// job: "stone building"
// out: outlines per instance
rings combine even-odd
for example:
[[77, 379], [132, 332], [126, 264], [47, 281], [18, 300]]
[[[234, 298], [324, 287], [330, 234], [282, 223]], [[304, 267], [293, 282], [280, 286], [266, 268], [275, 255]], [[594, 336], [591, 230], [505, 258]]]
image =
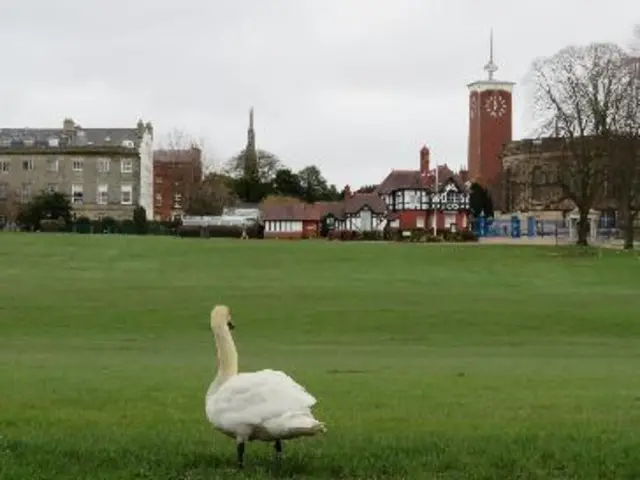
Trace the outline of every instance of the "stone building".
[[144, 124], [141, 119], [135, 128], [83, 128], [68, 117], [61, 128], [42, 129], [28, 128], [0, 128], [0, 217], [0, 221], [10, 220], [17, 210], [11, 205], [27, 203], [41, 191], [66, 193], [71, 201], [75, 215], [96, 218], [108, 216], [118, 219], [131, 218], [134, 207], [140, 205], [144, 207], [150, 220], [153, 215], [153, 128], [150, 122]]
[[[570, 152], [565, 138], [548, 137], [535, 139], [525, 139], [511, 142], [505, 146], [500, 155], [503, 167], [502, 180], [502, 194], [501, 203], [507, 212], [532, 212], [538, 220], [559, 220], [566, 224], [570, 220], [575, 221], [577, 216], [576, 204], [564, 195], [559, 182], [560, 176], [570, 172], [562, 168], [562, 162], [571, 162]], [[603, 227], [615, 227], [619, 216], [616, 197], [615, 185], [607, 180], [610, 178], [606, 157], [603, 157], [600, 178], [603, 184], [589, 217]]]

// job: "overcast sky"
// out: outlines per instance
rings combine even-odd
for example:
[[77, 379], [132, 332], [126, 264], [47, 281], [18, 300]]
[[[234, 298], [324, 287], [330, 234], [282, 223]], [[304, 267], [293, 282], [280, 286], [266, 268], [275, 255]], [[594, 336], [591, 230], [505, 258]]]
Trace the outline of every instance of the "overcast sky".
[[495, 78], [517, 82], [514, 101], [514, 138], [528, 135], [527, 92], [521, 83], [533, 58], [551, 54], [566, 45], [609, 40], [628, 45], [634, 23], [640, 22], [639, 0], [328, 0], [112, 0], [108, 2], [79, 0], [0, 2], [0, 39], [4, 45], [0, 84], [0, 125], [6, 127], [54, 127], [68, 115], [85, 127], [134, 126], [139, 116], [154, 123], [158, 140], [175, 128], [204, 139], [209, 157], [219, 162], [245, 147], [249, 107], [255, 107], [257, 145], [276, 154], [294, 170], [315, 162], [332, 184], [356, 186], [380, 182], [392, 168], [417, 168], [419, 146], [428, 144], [434, 161], [454, 167], [466, 166], [468, 116], [466, 83], [485, 77], [490, 27], [494, 29], [495, 57], [500, 68]]

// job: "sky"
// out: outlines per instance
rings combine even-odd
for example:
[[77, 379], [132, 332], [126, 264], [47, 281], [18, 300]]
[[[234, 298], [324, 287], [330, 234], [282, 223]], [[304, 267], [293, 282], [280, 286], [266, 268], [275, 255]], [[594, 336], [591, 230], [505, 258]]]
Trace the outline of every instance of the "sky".
[[481, 0], [139, 0], [133, 1], [23, 0], [0, 3], [0, 40], [3, 45], [0, 91], [0, 127], [60, 127], [64, 117], [70, 117], [85, 127], [134, 127], [139, 118], [153, 122], [156, 142], [161, 145], [177, 131], [202, 143], [211, 166], [218, 166], [246, 145], [249, 108], [254, 107], [257, 147], [275, 153], [287, 167], [297, 170], [316, 163], [330, 183], [355, 187], [380, 182], [391, 169], [418, 169], [420, 146], [429, 146], [432, 161], [456, 169], [466, 166], [468, 117], [468, 83], [487, 77], [482, 67], [488, 60], [490, 28], [494, 30], [495, 79], [514, 81], [514, 140], [531, 134], [530, 93], [525, 77], [534, 58], [548, 56], [567, 45], [606, 40], [628, 46], [635, 23], [640, 23], [639, 0]]

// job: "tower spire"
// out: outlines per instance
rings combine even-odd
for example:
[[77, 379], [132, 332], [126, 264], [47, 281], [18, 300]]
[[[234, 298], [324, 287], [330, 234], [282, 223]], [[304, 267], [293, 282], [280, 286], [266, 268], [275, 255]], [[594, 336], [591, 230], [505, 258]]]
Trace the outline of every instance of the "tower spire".
[[494, 59], [493, 36], [493, 29], [491, 29], [490, 32], [489, 58], [489, 61], [484, 65], [484, 70], [488, 72], [488, 80], [493, 80], [494, 73], [498, 70], [498, 66], [495, 64]]
[[254, 119], [254, 110], [251, 106], [249, 114], [249, 123], [247, 143], [247, 150], [255, 150], [255, 142]]

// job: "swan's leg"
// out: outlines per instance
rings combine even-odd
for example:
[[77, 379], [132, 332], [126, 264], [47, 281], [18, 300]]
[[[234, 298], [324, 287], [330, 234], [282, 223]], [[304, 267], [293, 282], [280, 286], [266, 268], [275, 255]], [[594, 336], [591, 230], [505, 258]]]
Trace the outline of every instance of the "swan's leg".
[[243, 468], [244, 464], [245, 441], [242, 439], [238, 439], [237, 442], [237, 458], [238, 468]]
[[281, 462], [282, 458], [282, 441], [279, 439], [275, 441], [275, 444], [276, 460], [279, 464]]

